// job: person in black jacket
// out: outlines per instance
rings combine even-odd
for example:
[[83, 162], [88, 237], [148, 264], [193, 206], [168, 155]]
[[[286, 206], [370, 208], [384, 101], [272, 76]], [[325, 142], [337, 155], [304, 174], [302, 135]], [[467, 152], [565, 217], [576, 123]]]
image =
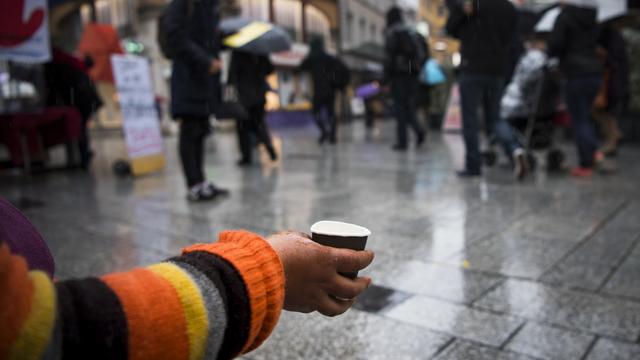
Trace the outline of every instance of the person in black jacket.
[[478, 106], [482, 104], [486, 126], [502, 145], [508, 157], [513, 158], [516, 178], [521, 180], [529, 168], [526, 156], [514, 133], [505, 120], [500, 117], [500, 101], [503, 91], [504, 75], [507, 71], [509, 52], [516, 27], [516, 12], [514, 6], [507, 0], [447, 0], [450, 14], [446, 26], [447, 33], [461, 41], [461, 61], [458, 80], [461, 99], [464, 141], [466, 149], [465, 168], [457, 173], [462, 177], [481, 176], [481, 156], [479, 146], [479, 121], [477, 115]]
[[418, 76], [428, 57], [426, 42], [424, 38], [404, 24], [402, 9], [393, 6], [387, 13], [386, 17], [385, 44], [385, 61], [384, 65], [385, 81], [390, 83], [397, 125], [396, 143], [393, 145], [393, 149], [399, 151], [406, 151], [408, 147], [408, 124], [412, 127], [416, 135], [418, 148], [423, 144], [425, 137], [425, 131], [419, 123], [416, 114], [416, 96], [418, 92], [419, 84]]
[[[567, 80], [565, 98], [571, 118], [574, 131], [574, 137], [577, 145], [579, 160], [579, 166], [572, 170], [571, 175], [579, 177], [586, 177], [591, 176], [598, 144], [595, 131], [590, 121], [590, 111], [601, 84], [602, 74], [602, 68], [597, 55], [598, 38], [597, 11], [595, 7], [577, 6], [566, 3], [556, 21], [548, 45], [548, 52], [551, 57], [557, 57], [560, 61], [560, 67]], [[583, 4], [587, 1], [573, 0], [577, 4]]]
[[180, 120], [179, 152], [188, 188], [188, 199], [193, 201], [210, 200], [229, 192], [217, 187], [205, 179], [204, 170], [204, 141], [210, 131], [209, 118], [216, 108], [220, 92], [219, 72], [222, 65], [217, 55], [221, 42], [216, 28], [218, 23], [218, 0], [172, 0], [167, 9], [162, 26], [166, 29], [168, 46], [171, 50], [173, 63], [171, 82], [171, 109], [173, 117]]
[[608, 22], [601, 27], [599, 39], [599, 45], [605, 58], [604, 63], [606, 73], [604, 77], [605, 81], [604, 88], [606, 88], [603, 107], [594, 111], [594, 116], [598, 121], [604, 138], [604, 142], [601, 150], [605, 155], [610, 156], [616, 155], [619, 141], [623, 137], [618, 125], [618, 119], [622, 114], [626, 108], [629, 96], [629, 63], [626, 44], [624, 38], [613, 22]]
[[303, 61], [297, 70], [304, 72], [308, 72], [311, 76], [313, 83], [313, 100], [312, 98], [314, 118], [321, 133], [319, 139], [320, 145], [326, 141], [332, 144], [336, 144], [337, 129], [337, 125], [335, 109], [335, 100], [336, 90], [343, 85], [343, 80], [335, 78], [337, 75], [346, 76], [348, 79], [348, 74], [337, 74], [340, 69], [346, 69], [346, 66], [337, 58], [327, 53], [324, 47], [324, 42], [322, 38], [316, 37], [311, 41], [309, 54]]
[[265, 121], [265, 95], [270, 88], [266, 81], [265, 77], [275, 71], [268, 57], [264, 55], [256, 55], [238, 51], [233, 51], [229, 73], [229, 83], [235, 85], [238, 91], [239, 101], [246, 110], [248, 117], [244, 119], [236, 119], [237, 123], [236, 127], [241, 155], [238, 165], [245, 166], [252, 164], [252, 134], [254, 134], [257, 140], [265, 146], [272, 160], [276, 161], [277, 155], [273, 146], [267, 125]]

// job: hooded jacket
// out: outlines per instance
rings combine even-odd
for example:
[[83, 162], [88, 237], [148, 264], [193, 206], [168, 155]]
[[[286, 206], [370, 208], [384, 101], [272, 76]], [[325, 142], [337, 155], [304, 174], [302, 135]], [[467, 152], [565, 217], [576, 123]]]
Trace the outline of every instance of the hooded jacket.
[[507, 0], [476, 0], [471, 3], [474, 9], [472, 15], [467, 15], [463, 10], [461, 0], [447, 0], [447, 5], [449, 9], [449, 16], [446, 26], [446, 30], [449, 35], [460, 40], [461, 44], [461, 58], [460, 71], [464, 74], [476, 74], [502, 76], [507, 66], [508, 53], [516, 28], [516, 11], [513, 5]]
[[168, 44], [175, 54], [173, 58], [171, 82], [171, 112], [176, 119], [185, 116], [208, 116], [214, 112], [219, 104], [220, 92], [220, 74], [210, 74], [209, 70], [212, 60], [218, 57], [218, 52], [221, 45], [220, 35], [217, 30], [218, 18], [218, 0], [172, 0], [168, 6], [163, 25], [166, 29]]
[[562, 11], [556, 21], [548, 45], [548, 52], [551, 57], [557, 57], [560, 61], [561, 70], [569, 77], [584, 76], [597, 76], [602, 74], [602, 68], [597, 55], [598, 38], [597, 11], [595, 7], [584, 7], [572, 5], [565, 5]]

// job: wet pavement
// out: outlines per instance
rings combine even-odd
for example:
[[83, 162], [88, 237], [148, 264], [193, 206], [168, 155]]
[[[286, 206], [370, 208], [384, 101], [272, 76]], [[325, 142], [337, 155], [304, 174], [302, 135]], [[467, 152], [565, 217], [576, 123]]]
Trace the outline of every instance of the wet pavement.
[[[430, 359], [640, 359], [640, 183], [640, 148], [625, 147], [617, 161], [620, 173], [581, 181], [540, 171], [522, 185], [513, 181], [508, 169], [500, 165], [488, 170], [482, 179], [461, 181], [453, 175], [463, 153], [459, 136], [432, 134], [425, 148], [398, 154], [390, 150], [392, 129], [386, 124], [382, 136], [369, 142], [360, 123], [342, 128], [340, 145], [317, 147], [313, 128], [277, 130], [284, 151], [280, 163], [243, 169], [235, 167], [237, 152], [233, 133], [218, 134], [208, 143], [207, 172], [218, 184], [231, 189], [231, 198], [208, 204], [190, 204], [184, 200], [185, 192], [175, 153], [175, 139], [168, 139], [168, 169], [164, 173], [137, 179], [119, 179], [110, 171], [113, 160], [124, 155], [123, 143], [117, 134], [98, 136], [95, 143], [96, 159], [93, 173], [55, 172], [28, 178], [0, 173], [0, 194], [19, 204], [41, 231], [55, 254], [58, 278], [101, 274], [145, 264], [176, 254], [184, 245], [214, 239], [217, 232], [231, 228], [244, 228], [264, 234], [283, 229], [307, 230], [316, 220], [333, 219], [357, 223], [373, 230], [368, 247], [376, 251], [376, 261], [365, 273], [373, 278], [375, 284], [346, 315], [335, 318], [284, 312], [279, 327], [263, 347], [245, 357], [249, 359]], [[569, 157], [573, 160], [573, 148], [566, 148]]]

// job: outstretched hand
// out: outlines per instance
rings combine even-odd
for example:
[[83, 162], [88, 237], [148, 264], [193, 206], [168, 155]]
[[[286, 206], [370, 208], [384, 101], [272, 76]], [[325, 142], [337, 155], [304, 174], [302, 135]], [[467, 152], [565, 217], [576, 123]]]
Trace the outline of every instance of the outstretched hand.
[[373, 261], [374, 255], [372, 251], [358, 251], [326, 247], [312, 241], [307, 234], [295, 232], [282, 232], [272, 235], [267, 239], [279, 256], [283, 264], [286, 278], [286, 291], [284, 309], [287, 310], [307, 313], [317, 311], [327, 316], [334, 316], [344, 313], [353, 305], [355, 298], [363, 292], [371, 283], [371, 279], [366, 277], [359, 277], [353, 280], [338, 274], [359, 271], [365, 268]]

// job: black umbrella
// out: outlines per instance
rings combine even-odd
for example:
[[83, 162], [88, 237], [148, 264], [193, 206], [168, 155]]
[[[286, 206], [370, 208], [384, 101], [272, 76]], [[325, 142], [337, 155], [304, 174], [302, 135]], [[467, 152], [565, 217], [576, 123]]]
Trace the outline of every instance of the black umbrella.
[[269, 23], [254, 21], [248, 19], [236, 17], [226, 19], [221, 22], [219, 28], [223, 34], [229, 34], [224, 39], [225, 45], [236, 50], [261, 55], [265, 55], [271, 53], [285, 51], [290, 49], [292, 41], [291, 36], [282, 28]]

